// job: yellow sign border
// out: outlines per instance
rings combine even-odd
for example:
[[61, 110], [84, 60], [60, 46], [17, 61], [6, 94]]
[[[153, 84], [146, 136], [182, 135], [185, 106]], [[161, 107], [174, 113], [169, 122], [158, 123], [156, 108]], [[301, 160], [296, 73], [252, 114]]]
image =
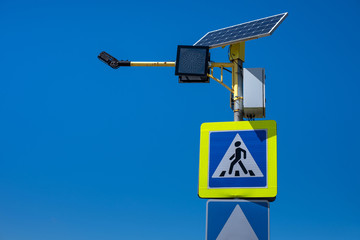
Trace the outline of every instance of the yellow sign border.
[[[248, 121], [226, 122], [203, 123], [201, 126], [200, 147], [199, 178], [198, 194], [200, 198], [274, 198], [277, 194], [277, 135], [276, 122], [273, 120], [266, 120], [262, 121]], [[260, 130], [265, 128], [267, 131], [267, 187], [256, 188], [208, 188], [209, 166], [209, 140], [210, 132], [219, 131], [230, 131], [253, 130]]]

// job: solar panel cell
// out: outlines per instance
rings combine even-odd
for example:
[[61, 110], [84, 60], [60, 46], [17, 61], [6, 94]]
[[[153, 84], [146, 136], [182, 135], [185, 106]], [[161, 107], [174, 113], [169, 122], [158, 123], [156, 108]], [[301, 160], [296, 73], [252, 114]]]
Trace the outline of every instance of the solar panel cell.
[[197, 42], [193, 46], [208, 46], [211, 48], [222, 46], [224, 46], [235, 43], [249, 40], [262, 37], [271, 35], [277, 27], [286, 17], [288, 13], [281, 14], [253, 21], [237, 25], [221, 29], [209, 32], [205, 35]]

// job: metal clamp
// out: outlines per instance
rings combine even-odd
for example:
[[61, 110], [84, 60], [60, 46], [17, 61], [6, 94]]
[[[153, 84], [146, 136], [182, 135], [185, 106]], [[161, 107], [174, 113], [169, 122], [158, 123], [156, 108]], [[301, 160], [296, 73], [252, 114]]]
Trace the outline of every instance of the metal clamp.
[[243, 100], [245, 98], [237, 96], [233, 98], [234, 101], [239, 100]]

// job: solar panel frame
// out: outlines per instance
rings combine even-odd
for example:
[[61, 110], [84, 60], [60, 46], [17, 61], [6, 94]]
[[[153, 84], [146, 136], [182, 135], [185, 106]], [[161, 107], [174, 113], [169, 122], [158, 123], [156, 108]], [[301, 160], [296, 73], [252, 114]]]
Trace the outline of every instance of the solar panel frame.
[[[236, 43], [241, 42], [247, 41], [271, 35], [287, 16], [289, 14], [286, 12], [287, 13], [283, 13], [251, 21], [231, 26], [209, 32], [206, 34], [199, 40], [193, 45], [196, 46], [207, 46], [210, 48], [214, 48], [228, 45]], [[212, 43], [206, 45], [201, 43], [206, 37], [214, 34], [215, 33], [221, 33], [232, 28], [240, 27], [241, 26], [245, 26], [254, 22], [257, 22], [278, 17], [279, 16], [281, 16], [279, 20], [268, 30], [264, 33], [259, 34], [251, 35], [241, 38], [237, 38], [233, 40], [228, 41], [224, 41], [211, 44]], [[266, 21], [262, 22], [263, 23]]]

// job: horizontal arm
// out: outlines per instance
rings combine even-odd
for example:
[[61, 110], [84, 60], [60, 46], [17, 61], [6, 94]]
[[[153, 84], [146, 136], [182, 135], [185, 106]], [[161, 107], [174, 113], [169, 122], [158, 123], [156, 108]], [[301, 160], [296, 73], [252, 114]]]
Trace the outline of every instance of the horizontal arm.
[[130, 66], [143, 67], [175, 67], [175, 62], [135, 62], [131, 61], [130, 64]]
[[118, 60], [114, 57], [107, 53], [103, 51], [98, 56], [99, 59], [113, 68], [116, 69], [120, 67], [128, 67], [132, 66], [143, 67], [175, 67], [175, 62], [134, 62], [126, 60], [127, 61], [122, 60]]

